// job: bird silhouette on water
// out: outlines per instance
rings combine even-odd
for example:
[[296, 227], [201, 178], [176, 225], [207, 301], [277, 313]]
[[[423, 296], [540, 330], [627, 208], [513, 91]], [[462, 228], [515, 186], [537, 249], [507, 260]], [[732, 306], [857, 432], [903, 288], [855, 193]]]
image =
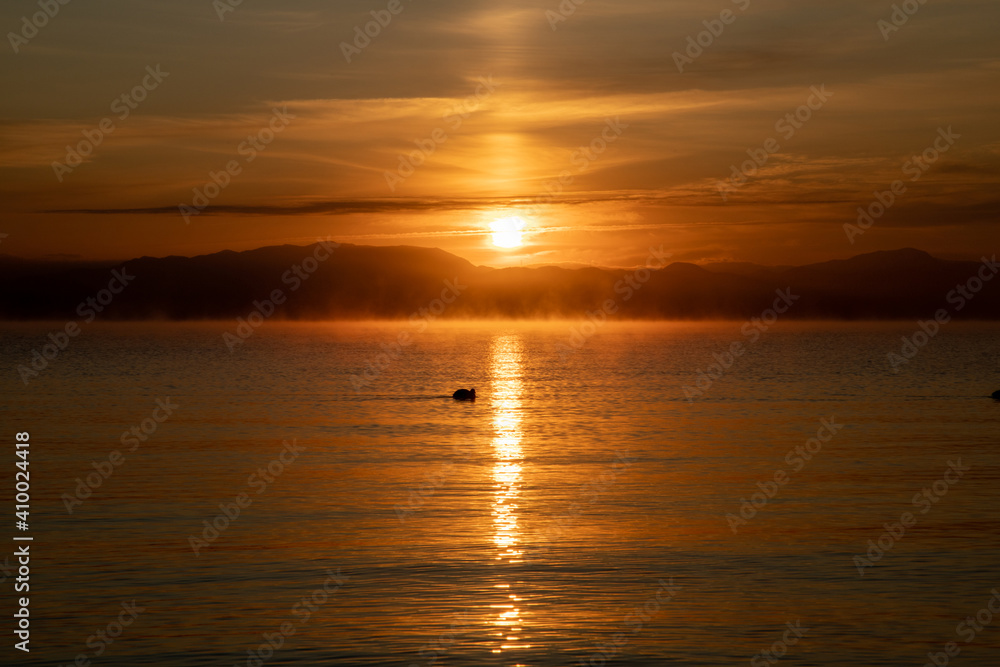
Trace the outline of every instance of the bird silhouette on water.
[[476, 398], [476, 392], [474, 388], [468, 390], [464, 389], [460, 389], [454, 392], [453, 397], [456, 400], [469, 400], [474, 401]]

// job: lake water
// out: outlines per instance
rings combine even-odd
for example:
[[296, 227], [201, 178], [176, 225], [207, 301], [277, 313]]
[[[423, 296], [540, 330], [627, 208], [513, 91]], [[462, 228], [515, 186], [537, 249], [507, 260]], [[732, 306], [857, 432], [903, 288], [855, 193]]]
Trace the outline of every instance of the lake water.
[[[221, 335], [234, 324], [91, 324], [26, 387], [15, 373], [58, 323], [2, 326], [4, 433], [31, 433], [31, 656], [3, 647], [2, 664], [69, 665], [82, 654], [96, 665], [769, 665], [921, 665], [956, 641], [955, 665], [1000, 665], [1000, 616], [981, 612], [1000, 585], [1000, 404], [987, 397], [1000, 387], [999, 325], [950, 323], [895, 373], [886, 360], [916, 324], [780, 323], [752, 341], [736, 323], [606, 324], [585, 340], [570, 333], [579, 323], [437, 323], [422, 331], [412, 323], [292, 324], [269, 322], [231, 352]], [[729, 368], [688, 396], [717, 353]], [[477, 402], [459, 403], [449, 397], [459, 387], [476, 387]], [[10, 445], [2, 476], [10, 489], [15, 459]], [[729, 360], [723, 352], [742, 342], [744, 355]], [[979, 631], [958, 624], [979, 612]], [[11, 624], [12, 602], [7, 595], [3, 614]], [[892, 528], [909, 511], [912, 525]], [[351, 386], [368, 368], [367, 385]], [[413, 337], [395, 350], [401, 331]]]

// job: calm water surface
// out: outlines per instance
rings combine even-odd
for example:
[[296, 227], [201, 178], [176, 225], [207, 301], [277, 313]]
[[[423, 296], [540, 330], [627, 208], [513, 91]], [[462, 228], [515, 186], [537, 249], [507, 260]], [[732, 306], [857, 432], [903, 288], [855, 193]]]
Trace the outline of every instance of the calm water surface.
[[[435, 324], [421, 332], [412, 324], [267, 324], [231, 353], [221, 336], [230, 324], [90, 325], [26, 388], [14, 372], [57, 324], [4, 325], [4, 433], [32, 432], [32, 653], [7, 664], [68, 665], [81, 653], [97, 665], [260, 665], [324, 665], [746, 665], [798, 623], [802, 638], [777, 647], [784, 665], [923, 665], [950, 640], [962, 648], [953, 665], [1000, 665], [1000, 615], [967, 643], [955, 626], [984, 607], [1000, 583], [1000, 405], [987, 397], [1000, 387], [999, 325], [950, 324], [896, 374], [885, 359], [915, 327], [910, 324], [779, 324], [752, 343], [735, 324], [608, 324], [569, 354], [570, 324]], [[855, 560], [908, 510], [917, 520], [860, 576]], [[691, 401], [684, 393], [734, 340], [747, 351]], [[126, 460], [68, 513], [65, 499], [117, 449]], [[252, 502], [211, 541], [193, 549], [192, 540], [243, 492]], [[178, 405], [138, 446], [121, 434], [153, 417], [157, 398]], [[110, 645], [96, 637], [99, 630], [114, 632], [123, 601], [145, 607]], [[476, 387], [476, 403], [455, 403], [449, 395], [459, 387]], [[357, 392], [350, 381], [368, 368], [369, 383]], [[10, 489], [14, 460], [9, 447], [3, 476]], [[405, 330], [413, 342], [397, 351], [390, 345]], [[274, 463], [292, 441], [304, 451]], [[950, 462], [968, 469], [944, 482]], [[933, 500], [913, 502], [925, 487]], [[280, 649], [261, 648], [267, 634]]]

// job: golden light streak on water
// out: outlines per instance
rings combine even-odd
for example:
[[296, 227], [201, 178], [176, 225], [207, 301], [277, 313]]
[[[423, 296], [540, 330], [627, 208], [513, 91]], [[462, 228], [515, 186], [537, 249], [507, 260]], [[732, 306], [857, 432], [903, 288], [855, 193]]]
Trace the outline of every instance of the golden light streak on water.
[[[498, 552], [495, 560], [512, 564], [521, 562], [520, 535], [518, 523], [518, 503], [522, 482], [522, 442], [523, 348], [521, 337], [516, 335], [497, 335], [491, 342], [490, 363], [492, 386], [490, 399], [493, 418], [494, 435], [492, 443], [494, 455], [493, 480], [495, 493], [493, 511], [494, 539]], [[523, 621], [518, 603], [523, 600], [513, 593], [507, 596], [512, 603], [496, 604], [490, 607], [507, 610], [498, 614], [492, 623], [502, 630], [497, 635], [503, 643], [493, 653], [531, 647], [518, 642], [522, 637], [511, 633], [523, 632]], [[510, 583], [498, 585], [509, 589]]]

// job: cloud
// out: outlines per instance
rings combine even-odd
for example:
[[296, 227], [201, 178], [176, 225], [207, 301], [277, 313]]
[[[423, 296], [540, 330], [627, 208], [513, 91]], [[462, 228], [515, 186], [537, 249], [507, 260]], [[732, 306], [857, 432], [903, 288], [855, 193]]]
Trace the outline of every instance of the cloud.
[[[1000, 154], [995, 26], [1000, 18], [1000, 4], [978, 0], [937, 0], [926, 4], [886, 42], [875, 23], [892, 12], [891, 2], [754, 0], [681, 75], [671, 57], [732, 2], [709, 6], [696, 0], [587, 0], [553, 31], [545, 13], [561, 5], [555, 0], [412, 2], [348, 65], [339, 46], [384, 5], [301, 0], [278, 7], [246, 1], [220, 21], [209, 0], [112, 0], [68, 6], [15, 58], [0, 59], [0, 73], [9, 84], [0, 103], [0, 193], [17, 230], [40, 247], [62, 237], [35, 225], [86, 225], [89, 239], [142, 245], [135, 255], [167, 242], [157, 227], [231, 160], [242, 160], [240, 144], [264, 128], [274, 106], [287, 106], [297, 118], [204, 209], [205, 226], [183, 242], [246, 245], [260, 238], [303, 235], [331, 216], [363, 238], [452, 233], [461, 240], [482, 218], [537, 202], [537, 228], [570, 248], [574, 229], [599, 253], [651, 230], [668, 230], [693, 250], [734, 257], [753, 245], [746, 236], [727, 240], [720, 229], [778, 225], [799, 230], [802, 244], [821, 249], [825, 231], [898, 177], [903, 161], [927, 148], [939, 126], [953, 126], [963, 139], [915, 185], [881, 226], [887, 230], [948, 228], [951, 237], [975, 237], [991, 212]], [[110, 113], [110, 102], [133, 86], [146, 66], [160, 64], [172, 75], [60, 184], [51, 166]], [[804, 103], [813, 85], [826, 85], [835, 96], [724, 203], [716, 185], [775, 133], [775, 123]], [[394, 192], [385, 178], [438, 129], [448, 136]], [[609, 118], [619, 118], [629, 128], [594, 159], [580, 160]], [[18, 25], [22, 10], [12, 3], [0, 8], [0, 23]], [[492, 77], [499, 85], [490, 96], [474, 99], [480, 77]], [[571, 182], [552, 187], [566, 173]]]

